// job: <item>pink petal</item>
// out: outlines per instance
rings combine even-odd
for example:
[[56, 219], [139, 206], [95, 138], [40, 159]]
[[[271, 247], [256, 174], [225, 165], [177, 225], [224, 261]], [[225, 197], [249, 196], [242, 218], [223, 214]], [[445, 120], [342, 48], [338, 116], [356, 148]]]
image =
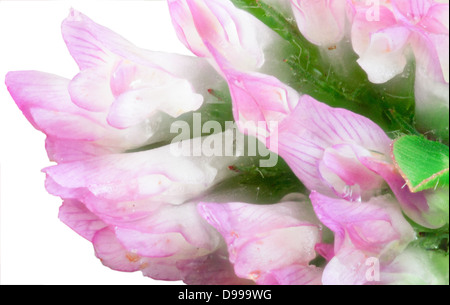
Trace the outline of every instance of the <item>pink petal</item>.
[[405, 181], [397, 171], [393, 165], [375, 159], [363, 158], [360, 160], [369, 168], [384, 178], [395, 195], [406, 215], [419, 224], [426, 227], [432, 228], [436, 227], [427, 219], [426, 215], [431, 213], [424, 192], [412, 193], [406, 185]]
[[[252, 74], [241, 73], [236, 71], [225, 69], [233, 101], [233, 109], [234, 115], [241, 132], [255, 136], [265, 141], [273, 130], [270, 129], [271, 123], [279, 123], [294, 109], [298, 102], [299, 95], [296, 91], [280, 82], [279, 80], [272, 76], [254, 73]], [[258, 128], [263, 121], [263, 129]]]
[[97, 231], [99, 231], [108, 226], [94, 214], [88, 210], [82, 202], [74, 200], [65, 200], [60, 208], [59, 213], [59, 219], [79, 234], [90, 241], [92, 240]]
[[374, 20], [367, 18], [369, 13], [368, 14], [369, 7], [360, 5], [356, 5], [356, 14], [354, 18], [351, 31], [352, 39], [351, 39], [353, 48], [358, 55], [362, 54], [366, 51], [370, 44], [372, 34], [384, 29], [397, 25], [397, 21], [393, 13], [390, 9], [383, 5], [379, 6], [379, 20], [374, 19]]
[[390, 27], [376, 32], [371, 35], [370, 43], [365, 51], [359, 54], [361, 56], [357, 61], [359, 65], [363, 68], [368, 75], [369, 79], [372, 83], [385, 83], [397, 75], [401, 74], [406, 66], [407, 60], [405, 54], [405, 50], [411, 32], [406, 27]]
[[434, 3], [427, 12], [426, 16], [423, 17], [421, 21], [421, 26], [430, 32], [434, 34], [438, 34], [449, 35], [449, 3]]
[[202, 250], [195, 247], [187, 243], [185, 239], [178, 233], [157, 234], [147, 233], [142, 233], [138, 231], [128, 229], [118, 228], [115, 231], [116, 236], [127, 249], [132, 249], [132, 252], [137, 254], [140, 256], [161, 258], [164, 257], [170, 257], [176, 255], [182, 258], [189, 258]]
[[374, 193], [379, 191], [383, 187], [384, 181], [382, 178], [365, 167], [358, 159], [360, 154], [371, 155], [370, 152], [362, 148], [344, 144], [339, 144], [326, 149], [323, 157], [319, 165], [319, 170], [322, 177], [336, 193], [340, 197], [352, 201], [370, 198]]
[[274, 270], [269, 273], [259, 284], [266, 285], [322, 285], [322, 275], [323, 269], [315, 266], [292, 265], [278, 270]]
[[415, 93], [416, 103], [416, 124], [418, 129], [424, 132], [434, 131], [439, 136], [445, 137], [448, 132], [449, 91], [449, 63], [448, 59], [449, 55], [449, 36], [444, 34], [427, 33], [422, 30], [417, 30], [411, 41], [416, 61]]
[[322, 243], [318, 243], [315, 248], [316, 252], [328, 261], [332, 259], [335, 255], [334, 250], [334, 246], [331, 244]]
[[434, 1], [426, 0], [392, 0], [393, 9], [396, 14], [397, 18], [405, 20], [419, 20], [426, 16]]
[[[82, 70], [89, 68], [102, 68], [109, 67], [112, 69], [128, 64], [132, 67], [141, 66], [156, 69], [160, 69], [178, 77], [194, 80], [195, 83], [200, 82], [203, 86], [205, 81], [209, 84], [213, 80], [217, 81], [219, 77], [206, 61], [202, 59], [193, 57], [146, 50], [137, 47], [119, 35], [108, 29], [96, 23], [81, 13], [76, 11], [72, 11], [68, 18], [63, 23], [62, 30], [63, 36], [68, 35], [66, 41], [74, 40], [74, 44], [68, 46], [76, 61], [83, 61], [83, 55], [94, 56], [105, 51], [109, 57], [105, 57], [102, 61], [95, 61], [82, 68]], [[112, 75], [112, 91], [117, 95], [117, 82], [116, 75]], [[86, 42], [80, 46], [76, 46], [79, 41]], [[120, 78], [120, 83], [124, 82], [125, 78]], [[120, 71], [116, 71], [120, 76]], [[126, 84], [130, 84], [130, 79]]]
[[[117, 238], [113, 230], [109, 228], [106, 228], [97, 232], [94, 237], [93, 242], [96, 256], [100, 259], [103, 264], [115, 270], [127, 272], [132, 272], [141, 270], [144, 275], [157, 280], [164, 280], [168, 281], [183, 280], [196, 283], [199, 279], [195, 279], [195, 275], [204, 271], [205, 275], [213, 273], [216, 275], [212, 280], [219, 284], [223, 283], [221, 280], [231, 279], [232, 275], [228, 274], [215, 274], [214, 271], [224, 271], [225, 265], [222, 265], [223, 268], [213, 269], [218, 267], [208, 262], [210, 257], [214, 262], [217, 262], [215, 254], [208, 256], [189, 256], [185, 258], [173, 256], [158, 258], [141, 256], [131, 249], [127, 249]], [[239, 280], [234, 278], [232, 283], [237, 284]], [[212, 282], [204, 284], [211, 284]]]
[[97, 144], [94, 142], [88, 142], [80, 140], [68, 140], [60, 139], [52, 137], [47, 137], [45, 146], [46, 148], [47, 154], [50, 160], [59, 163], [63, 163], [67, 162], [78, 161], [89, 158], [101, 155], [109, 154], [116, 152], [111, 148], [110, 148]]
[[[130, 215], [126, 212], [122, 212], [122, 218], [120, 212], [113, 216], [116, 218], [110, 223], [125, 229], [135, 230], [144, 233], [158, 234], [162, 235], [172, 233], [178, 233], [190, 244], [198, 248], [208, 249], [212, 250], [217, 248], [220, 243], [220, 237], [217, 233], [197, 212], [197, 204], [193, 201], [179, 205], [163, 204], [156, 208], [145, 210], [141, 213], [141, 217], [134, 220], [129, 219]], [[148, 205], [154, 205], [149, 203]]]
[[196, 207], [196, 203], [187, 203], [176, 206], [164, 204], [150, 213], [134, 220], [130, 218], [126, 210], [122, 212], [122, 218], [117, 221], [113, 221], [109, 224], [114, 225], [116, 236], [124, 247], [141, 256], [150, 257], [167, 257], [176, 256], [177, 259], [190, 259], [206, 255], [215, 251], [221, 244], [221, 239], [217, 232], [202, 219], [198, 214]]
[[173, 25], [176, 31], [178, 37], [181, 42], [190, 50], [197, 56], [202, 57], [207, 57], [209, 54], [209, 52], [202, 40], [195, 27], [195, 24], [187, 2], [186, 1], [172, 0], [168, 0], [169, 9], [171, 16]]
[[367, 283], [366, 275], [369, 268], [366, 264], [367, 259], [369, 258], [364, 252], [351, 249], [346, 249], [334, 257], [326, 266], [323, 272], [322, 280], [324, 285], [362, 285]]
[[[176, 155], [169, 144], [156, 149], [134, 153], [106, 155], [85, 160], [61, 164], [44, 169], [44, 172], [63, 188], [67, 188], [84, 190], [101, 199], [116, 201], [135, 201], [150, 198], [154, 201], [180, 203], [199, 194], [215, 183], [233, 174], [227, 167], [235, 161], [237, 157], [209, 157], [205, 156], [192, 158], [190, 153], [186, 155]], [[223, 134], [217, 134], [201, 140], [215, 138], [222, 140]], [[190, 140], [188, 149], [193, 146], [194, 140]]]
[[368, 75], [370, 81], [376, 83], [383, 83], [402, 73], [406, 64], [405, 49], [407, 45], [410, 34], [410, 30], [398, 23], [392, 11], [387, 7], [383, 5], [378, 6], [377, 18], [368, 18], [370, 8], [362, 5], [357, 7], [356, 13], [352, 27], [352, 44], [355, 51], [360, 57], [358, 62]]
[[[214, 203], [200, 203], [199, 208], [200, 214], [214, 227], [221, 233], [227, 243], [231, 261], [234, 265], [236, 274], [241, 277], [251, 279], [259, 283], [264, 281], [266, 274], [278, 269], [297, 264], [306, 266], [316, 255], [314, 249], [315, 244], [320, 241], [320, 230], [315, 223], [314, 218], [304, 203], [294, 202], [285, 202], [279, 204], [266, 206], [241, 203], [218, 204]], [[255, 256], [261, 259], [254, 260]]]
[[154, 116], [157, 111], [163, 111], [174, 117], [178, 116], [183, 113], [198, 109], [203, 104], [203, 98], [193, 86], [200, 88], [206, 93], [204, 86], [209, 86], [217, 83], [217, 74], [210, 68], [205, 68], [204, 62], [185, 56], [166, 54], [148, 51], [138, 48], [115, 33], [93, 21], [79, 12], [72, 11], [68, 18], [64, 21], [62, 30], [70, 51], [82, 70], [70, 83], [69, 90], [73, 102], [80, 107], [92, 111], [109, 112], [108, 121], [115, 128], [128, 128]]
[[324, 1], [326, 0], [291, 0], [292, 7], [300, 32], [311, 42], [317, 45], [324, 46], [326, 47], [338, 43], [343, 38], [345, 33], [346, 11], [346, 2], [338, 0]]
[[[214, 176], [213, 172], [205, 173], [197, 166], [186, 160], [175, 159], [171, 161], [170, 167], [164, 168], [168, 164], [161, 164], [159, 158], [164, 157], [160, 154], [154, 154], [152, 151], [139, 153], [114, 155], [110, 155], [83, 161], [61, 164], [46, 169], [45, 172], [49, 175], [59, 184], [64, 187], [73, 188], [86, 188], [92, 193], [97, 196], [118, 200], [127, 198], [130, 200], [136, 200], [161, 193], [168, 189], [173, 182], [183, 182], [192, 187], [196, 184], [201, 185], [206, 182]], [[149, 162], [149, 157], [153, 158], [154, 162]]]
[[101, 137], [105, 131], [104, 118], [100, 115], [90, 113], [73, 105], [67, 92], [69, 81], [63, 78], [42, 72], [30, 71], [20, 71], [16, 72], [8, 72], [5, 82], [11, 95], [28, 120], [32, 123], [35, 128], [42, 131], [48, 135], [58, 138], [81, 140], [95, 140]]
[[144, 121], [123, 130], [113, 128], [107, 124], [106, 113], [94, 113], [78, 107], [73, 104], [68, 92], [69, 80], [53, 75], [41, 72], [31, 71], [8, 72], [5, 82], [11, 95], [26, 117], [35, 128], [47, 134], [50, 138], [47, 145], [49, 157], [53, 160], [60, 160], [71, 161], [85, 155], [93, 155], [107, 153], [122, 152], [126, 150], [144, 146], [155, 141], [161, 141], [165, 139], [165, 130], [167, 122], [163, 121], [160, 113], [153, 115], [154, 121], [148, 122]]
[[49, 176], [47, 174], [45, 182], [45, 187], [48, 193], [52, 194], [53, 195], [58, 196], [67, 200], [69, 199], [77, 201], [83, 200], [84, 198], [79, 194], [81, 193], [79, 189], [75, 189], [67, 188], [61, 186], [57, 183]]
[[[72, 113], [57, 112], [50, 110], [39, 108], [32, 108], [29, 110], [32, 118], [35, 122], [39, 122], [39, 129], [50, 136], [57, 137], [67, 137], [71, 139], [78, 140], [93, 141], [101, 138], [106, 129], [96, 126], [94, 121], [85, 117], [71, 114]], [[91, 129], [87, 127], [95, 127]]]
[[237, 277], [234, 271], [233, 266], [229, 261], [227, 256], [226, 247], [222, 247], [213, 253], [198, 259], [188, 260], [179, 265], [179, 267], [185, 274], [184, 282], [189, 285], [252, 285], [255, 283], [250, 280]]
[[255, 22], [252, 16], [236, 8], [233, 4], [228, 1], [218, 0], [207, 1], [199, 0], [175, 0], [169, 2], [169, 8], [171, 12], [172, 20], [179, 38], [194, 54], [204, 57], [211, 57], [211, 48], [215, 49], [224, 56], [227, 60], [235, 66], [252, 68], [259, 67], [264, 63], [264, 54], [262, 50], [262, 46], [257, 37], [263, 36], [255, 31]]
[[[203, 96], [192, 92], [192, 88], [189, 82], [185, 80], [172, 78], [160, 86], [156, 86], [150, 83], [148, 87], [129, 91], [120, 95], [111, 106], [108, 116], [108, 122], [113, 126], [119, 128], [126, 128], [136, 124], [136, 122], [140, 122], [160, 111], [164, 112], [173, 117], [177, 117], [182, 114], [191, 111], [197, 110], [203, 103]], [[148, 73], [152, 72], [155, 78], [159, 76], [158, 82], [161, 83], [164, 76], [162, 71], [155, 70], [149, 70]]]
[[335, 233], [335, 253], [337, 254], [344, 244], [347, 237], [355, 248], [366, 252], [367, 253], [378, 254], [385, 250], [390, 244], [394, 242], [404, 246], [414, 239], [414, 231], [408, 223], [403, 217], [400, 210], [396, 207], [395, 203], [389, 196], [375, 197], [369, 201], [360, 203], [337, 199], [327, 197], [316, 192], [312, 192], [310, 197], [312, 201], [315, 212], [320, 221]]
[[367, 151], [387, 156], [391, 153], [389, 149], [391, 141], [380, 127], [366, 118], [344, 109], [332, 108], [304, 94], [296, 108], [280, 125], [278, 131], [279, 146], [278, 153], [284, 159], [306, 187], [327, 194], [332, 193], [329, 187], [323, 180], [319, 170], [319, 164], [324, 155], [325, 149], [341, 144], [348, 144], [354, 147], [360, 147]]
[[98, 231], [95, 235], [92, 242], [94, 246], [96, 256], [100, 259], [103, 264], [115, 270], [127, 272], [132, 272], [144, 269], [149, 265], [146, 259], [141, 257], [135, 253], [126, 250], [118, 241], [113, 231], [109, 228], [105, 228], [105, 229]]
[[84, 109], [91, 111], [103, 112], [107, 110], [110, 105], [114, 102], [114, 97], [111, 91], [109, 84], [111, 71], [111, 67], [97, 67], [95, 68], [82, 70], [70, 83], [68, 88], [72, 101], [78, 106]]
[[420, 31], [415, 33], [411, 38], [411, 43], [417, 63], [417, 72], [422, 74], [426, 73], [428, 77], [430, 77], [433, 82], [443, 83], [448, 82], [448, 48], [445, 47], [448, 45], [449, 35], [442, 35], [428, 34]]
[[110, 30], [102, 26], [95, 23], [86, 16], [72, 8], [69, 15], [62, 24], [62, 34], [70, 53], [77, 63], [81, 70], [103, 66], [110, 64], [114, 60], [114, 56], [102, 42], [102, 39], [115, 41], [117, 44], [121, 44], [125, 46], [130, 46], [130, 43]]

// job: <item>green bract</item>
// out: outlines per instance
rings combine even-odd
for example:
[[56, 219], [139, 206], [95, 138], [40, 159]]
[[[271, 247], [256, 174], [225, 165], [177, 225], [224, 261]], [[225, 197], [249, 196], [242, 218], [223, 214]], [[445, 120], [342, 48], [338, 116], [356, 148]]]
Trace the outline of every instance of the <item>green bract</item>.
[[434, 189], [449, 185], [449, 147], [438, 142], [430, 141], [423, 137], [417, 136], [404, 136], [394, 141], [393, 147], [393, 159], [396, 166], [404, 178], [408, 186], [412, 192], [417, 192], [429, 189]]

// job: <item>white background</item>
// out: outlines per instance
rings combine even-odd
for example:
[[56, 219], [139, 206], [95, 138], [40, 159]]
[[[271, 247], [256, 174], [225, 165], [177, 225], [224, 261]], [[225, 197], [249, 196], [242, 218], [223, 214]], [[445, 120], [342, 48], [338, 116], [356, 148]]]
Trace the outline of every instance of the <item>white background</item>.
[[44, 144], [45, 136], [33, 128], [20, 111], [8, 93], [4, 84], [5, 73], [14, 70], [39, 70], [71, 78], [77, 73], [78, 68], [68, 52], [61, 36], [60, 25], [72, 6], [95, 21], [115, 31], [140, 47], [154, 50], [190, 54], [177, 39], [172, 26], [165, 1], [63, 1], [0, 1], [0, 217], [0, 284], [87, 284], [91, 285], [100, 284], [178, 284], [182, 282], [162, 282], [143, 277], [140, 272], [126, 273], [111, 270], [103, 265], [95, 256], [91, 243], [81, 237], [61, 222], [57, 216], [61, 200], [48, 194], [44, 187], [45, 177], [41, 169], [52, 164], [47, 159]]

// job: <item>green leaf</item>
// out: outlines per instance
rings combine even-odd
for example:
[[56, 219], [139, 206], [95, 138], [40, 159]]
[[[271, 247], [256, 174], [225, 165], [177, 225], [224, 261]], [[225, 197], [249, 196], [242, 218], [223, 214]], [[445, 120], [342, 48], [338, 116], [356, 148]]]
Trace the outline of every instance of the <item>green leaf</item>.
[[393, 157], [395, 165], [405, 180], [411, 192], [416, 192], [439, 187], [449, 186], [449, 147], [441, 143], [428, 140], [426, 138], [418, 136], [403, 136], [396, 140], [393, 145]]

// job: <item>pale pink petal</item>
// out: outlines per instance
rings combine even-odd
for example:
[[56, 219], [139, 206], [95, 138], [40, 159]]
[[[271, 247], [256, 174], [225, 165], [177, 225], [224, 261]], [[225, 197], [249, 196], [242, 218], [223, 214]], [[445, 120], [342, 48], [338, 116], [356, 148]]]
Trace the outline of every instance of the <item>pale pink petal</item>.
[[115, 233], [117, 237], [127, 249], [132, 249], [134, 253], [147, 257], [169, 257], [173, 256], [179, 259], [189, 259], [209, 254], [215, 251], [221, 244], [220, 236], [197, 212], [196, 203], [192, 202], [176, 206], [170, 205], [160, 205], [160, 207], [148, 215], [134, 221], [126, 219], [128, 213], [124, 213], [120, 222], [111, 223], [115, 226]]
[[[197, 213], [197, 204], [194, 202], [190, 202], [177, 205], [163, 204], [151, 211], [151, 204], [149, 204], [147, 212], [144, 210], [140, 217], [133, 220], [129, 219], [131, 215], [124, 211], [120, 216], [120, 209], [116, 215], [114, 215], [115, 219], [110, 223], [119, 226], [123, 229], [137, 230], [143, 233], [148, 233], [164, 235], [170, 233], [179, 233], [184, 239], [188, 243], [196, 247], [211, 250], [217, 248], [220, 243], [220, 235]], [[134, 208], [138, 209], [139, 205]]]
[[433, 3], [427, 12], [426, 16], [423, 17], [420, 23], [423, 28], [430, 32], [434, 34], [440, 34], [449, 35], [449, 7], [448, 3], [446, 4]]
[[[261, 66], [264, 62], [264, 53], [263, 51], [264, 43], [259, 40], [266, 40], [271, 34], [263, 35], [269, 32], [261, 23], [255, 21], [253, 17], [245, 12], [236, 8], [231, 2], [223, 0], [214, 0], [210, 1], [198, 0], [174, 0], [169, 2], [169, 7], [174, 25], [178, 36], [183, 43], [195, 54], [202, 57], [211, 57], [211, 48], [213, 48], [225, 57], [227, 61], [238, 67], [253, 69]], [[257, 29], [264, 29], [262, 33], [258, 33]]]
[[132, 249], [132, 252], [141, 256], [161, 258], [164, 257], [170, 257], [175, 255], [180, 258], [185, 259], [194, 256], [202, 250], [206, 254], [206, 250], [197, 248], [187, 243], [185, 239], [178, 233], [157, 234], [145, 233], [129, 229], [117, 228], [115, 231], [116, 236], [127, 249]]
[[132, 46], [131, 44], [118, 35], [106, 28], [94, 22], [86, 16], [79, 12], [72, 9], [69, 15], [62, 24], [62, 34], [70, 53], [80, 67], [81, 71], [71, 82], [68, 89], [73, 102], [80, 107], [92, 111], [106, 111], [109, 106], [114, 100], [109, 83], [110, 76], [112, 72], [113, 67], [118, 59], [102, 42], [102, 40], [119, 40], [124, 46]]
[[373, 194], [383, 188], [384, 180], [378, 175], [371, 171], [361, 163], [358, 159], [361, 155], [371, 156], [372, 153], [356, 145], [339, 144], [325, 149], [323, 157], [319, 164], [319, 171], [322, 178], [335, 192], [340, 197], [352, 201], [364, 200], [371, 197]]
[[[184, 232], [184, 228], [178, 222], [179, 219], [175, 217], [169, 222], [170, 217], [161, 212], [163, 208], [171, 205], [163, 202], [147, 200], [131, 201], [119, 201], [107, 200], [96, 197], [84, 189], [76, 189], [64, 188], [53, 181], [51, 177], [47, 176], [45, 185], [49, 193], [57, 195], [67, 200], [81, 201], [88, 210], [109, 226], [115, 228], [122, 227], [120, 228], [135, 230], [152, 233], [152, 229], [155, 233], [180, 232], [189, 238], [191, 238], [193, 243], [199, 240], [205, 240], [204, 236], [213, 236], [208, 234], [212, 231], [206, 230], [203, 235], [199, 235], [198, 239]], [[166, 226], [158, 225], [157, 219], [154, 218], [159, 214], [165, 217], [164, 219], [168, 222]], [[191, 222], [199, 229], [199, 222], [195, 223], [195, 218]]]
[[182, 114], [191, 111], [197, 110], [203, 103], [203, 96], [192, 92], [192, 88], [187, 80], [176, 79], [172, 79], [162, 86], [156, 87], [150, 87], [129, 91], [119, 96], [111, 106], [108, 116], [108, 122], [113, 126], [119, 128], [126, 128], [134, 125], [138, 122], [140, 122], [160, 111], [164, 112], [173, 117], [177, 117]]
[[411, 37], [411, 43], [417, 64], [417, 73], [426, 74], [433, 82], [443, 83], [448, 82], [448, 47], [449, 35], [442, 35], [428, 34], [418, 30]]
[[202, 40], [195, 27], [195, 24], [187, 2], [178, 0], [168, 0], [169, 9], [171, 16], [173, 25], [176, 31], [178, 37], [181, 42], [190, 50], [196, 55], [200, 57], [208, 57], [209, 52]]
[[351, 249], [345, 249], [330, 260], [323, 271], [322, 281], [324, 285], [362, 285], [367, 283], [367, 279], [366, 275], [369, 270], [369, 266], [366, 265], [366, 262], [369, 257], [362, 251]]
[[316, 252], [328, 261], [332, 259], [335, 255], [334, 250], [334, 245], [330, 244], [322, 243], [318, 243], [315, 248]]
[[250, 280], [237, 277], [234, 271], [233, 266], [228, 259], [228, 254], [225, 247], [222, 247], [215, 252], [204, 257], [192, 260], [187, 260], [177, 266], [186, 274], [183, 280], [187, 285], [254, 285], [255, 283]]
[[439, 63], [443, 79], [443, 82], [448, 84], [449, 82], [449, 48], [447, 47], [449, 44], [449, 35], [443, 35], [429, 34], [428, 36], [430, 40], [434, 46], [436, 50], [437, 56]]
[[449, 63], [448, 59], [449, 53], [449, 35], [443, 35], [431, 34], [427, 35], [416, 33], [412, 40], [412, 44], [416, 61], [415, 93], [416, 105], [415, 105], [417, 128], [423, 132], [431, 132], [435, 133], [437, 137], [444, 137], [448, 134], [449, 90]]
[[[180, 262], [172, 257], [166, 258], [145, 258], [146, 262], [143, 266], [142, 272], [144, 276], [152, 278], [156, 280], [167, 281], [178, 281], [184, 279], [184, 275], [181, 271], [179, 267]], [[195, 270], [190, 271], [195, 273]]]
[[53, 75], [41, 72], [31, 71], [20, 71], [16, 72], [9, 72], [4, 80], [11, 95], [19, 107], [30, 122], [36, 129], [40, 130], [48, 135], [58, 138], [80, 140], [95, 140], [101, 137], [105, 131], [104, 118], [100, 115], [90, 113], [73, 105], [67, 91], [69, 81], [63, 78]]
[[228, 61], [239, 67], [261, 67], [265, 59], [261, 44], [256, 40], [259, 35], [256, 31], [252, 17], [243, 11], [238, 9], [228, 1], [219, 0], [209, 1], [187, 0], [190, 9], [192, 13], [197, 30], [203, 41], [208, 43], [228, 59]]
[[393, 0], [392, 5], [393, 9], [396, 14], [396, 17], [404, 21], [412, 20], [419, 21], [426, 16], [430, 8], [432, 7], [434, 0]]
[[105, 229], [98, 231], [94, 237], [93, 242], [96, 256], [99, 258], [104, 265], [114, 270], [128, 272], [142, 271], [143, 275], [159, 280], [182, 280], [184, 275], [176, 265], [180, 261], [171, 257], [165, 258], [154, 258], [144, 257], [131, 250], [129, 250], [122, 245], [117, 238], [113, 230], [109, 228], [105, 228]]
[[112, 229], [108, 228], [104, 228], [95, 234], [92, 242], [94, 246], [96, 256], [99, 258], [104, 265], [118, 271], [131, 272], [141, 270], [148, 266], [148, 263], [146, 259], [141, 257], [135, 253], [126, 250], [118, 241]]
[[[162, 154], [151, 151], [130, 154], [112, 155], [91, 159], [87, 161], [83, 161], [61, 164], [46, 169], [45, 172], [53, 178], [60, 185], [67, 188], [86, 188], [92, 193], [97, 196], [118, 200], [125, 199], [132, 200], [136, 200], [161, 193], [168, 189], [172, 183], [183, 182], [191, 187], [191, 191], [196, 184], [199, 187], [213, 177], [215, 174], [213, 169], [209, 169], [209, 172], [203, 172], [201, 166], [193, 164], [187, 160], [174, 158], [170, 162], [170, 167], [166, 164], [161, 163]], [[183, 192], [190, 192], [187, 189]]]
[[55, 75], [34, 71], [8, 72], [5, 82], [7, 87], [18, 106], [33, 126], [48, 135], [49, 156], [52, 160], [71, 161], [85, 155], [91, 155], [116, 152], [122, 152], [126, 150], [144, 146], [154, 142], [165, 140], [167, 136], [165, 132], [171, 122], [163, 120], [161, 112], [152, 116], [153, 120], [149, 122], [145, 121], [124, 130], [113, 128], [107, 124], [106, 113], [96, 113], [80, 108], [73, 104], [68, 92], [69, 80]]
[[[93, 141], [101, 138], [104, 133], [105, 129], [101, 127], [95, 126], [95, 122], [90, 119], [83, 116], [80, 116], [69, 113], [60, 112], [39, 108], [32, 108], [29, 110], [31, 116], [35, 122], [38, 122], [39, 128], [41, 130], [49, 136], [58, 137], [58, 136], [63, 138], [68, 137], [71, 139], [78, 140]], [[88, 127], [98, 127], [91, 129]]]
[[391, 27], [379, 31], [372, 34], [369, 44], [364, 52], [360, 53], [360, 57], [357, 61], [359, 65], [363, 68], [368, 75], [369, 79], [372, 83], [384, 83], [396, 76], [402, 73], [407, 63], [407, 59], [405, 55], [405, 50], [411, 32], [406, 27]]
[[[198, 109], [203, 103], [203, 95], [207, 95], [207, 90], [218, 85], [218, 76], [214, 70], [207, 66], [205, 62], [191, 57], [153, 52], [140, 49], [108, 29], [98, 24], [79, 12], [72, 11], [68, 18], [64, 21], [62, 30], [71, 53], [81, 66], [82, 71], [72, 80], [69, 86], [69, 92], [74, 103], [80, 107], [87, 110], [108, 113], [108, 122], [114, 127], [122, 129], [136, 125], [146, 120], [152, 120], [160, 111], [176, 117], [184, 113]], [[93, 62], [92, 57], [97, 58], [99, 53], [106, 55]], [[78, 45], [79, 40], [84, 43]]]
[[[304, 203], [298, 202], [286, 202], [267, 206], [241, 203], [229, 203], [225, 204], [203, 203], [199, 205], [200, 214], [221, 233], [227, 243], [230, 260], [234, 265], [236, 274], [241, 277], [251, 279], [258, 283], [265, 280], [266, 274], [274, 270], [297, 264], [306, 266], [316, 255], [314, 248], [315, 244], [321, 240], [320, 230], [315, 222], [314, 217]], [[254, 257], [260, 257], [256, 261]]]
[[81, 197], [82, 191], [81, 193], [80, 189], [76, 189], [66, 188], [61, 186], [57, 183], [49, 176], [47, 174], [45, 182], [45, 187], [48, 193], [65, 199], [69, 199], [77, 201], [81, 201], [80, 200], [84, 202], [84, 199], [82, 195]]
[[64, 200], [63, 204], [59, 210], [59, 219], [64, 223], [75, 231], [83, 237], [91, 241], [96, 233], [98, 231], [108, 226], [94, 214], [86, 208], [86, 207], [82, 202], [75, 200]]
[[[106, 155], [86, 160], [60, 164], [44, 169], [44, 172], [63, 188], [84, 189], [96, 197], [116, 201], [134, 201], [152, 197], [154, 201], [181, 203], [203, 192], [215, 183], [233, 174], [227, 167], [236, 160], [236, 156], [224, 157], [207, 156], [197, 157], [192, 157], [190, 149], [196, 140], [185, 142], [190, 145], [182, 148], [187, 155], [176, 155], [171, 145], [163, 146], [159, 148], [146, 151], [131, 153]], [[223, 134], [218, 134], [200, 139], [202, 140], [214, 138], [222, 140]]]
[[93, 68], [108, 65], [114, 60], [114, 54], [104, 45], [99, 37], [105, 40], [109, 40], [113, 41], [117, 44], [121, 44], [124, 46], [131, 46], [131, 44], [127, 41], [107, 28], [95, 23], [85, 15], [73, 9], [72, 8], [69, 15], [64, 21], [61, 26], [62, 34], [70, 53], [77, 63], [81, 70]]
[[399, 25], [392, 11], [387, 7], [383, 5], [377, 6], [377, 17], [369, 17], [371, 8], [367, 6], [358, 5], [352, 26], [351, 34], [353, 48], [359, 56], [358, 62], [368, 75], [370, 81], [376, 83], [383, 83], [402, 73], [407, 62], [405, 52], [410, 34], [410, 30], [406, 27]]
[[423, 192], [412, 193], [407, 186], [405, 181], [398, 172], [393, 165], [373, 158], [361, 158], [361, 161], [369, 168], [384, 178], [389, 185], [396, 197], [406, 215], [419, 224], [426, 227], [433, 228], [440, 227], [441, 225], [436, 226], [428, 220], [434, 217], [432, 217], [433, 212], [428, 205], [427, 200]]
[[260, 284], [265, 285], [322, 285], [322, 275], [323, 269], [312, 265], [308, 266], [298, 265], [292, 265], [287, 267], [276, 270], [271, 270], [260, 283]]
[[80, 140], [70, 140], [60, 139], [53, 137], [46, 137], [45, 147], [50, 160], [58, 163], [62, 163], [82, 160], [85, 159], [101, 155], [109, 154], [116, 152], [111, 148], [97, 144], [94, 142], [88, 142]]
[[[241, 73], [237, 71], [227, 69], [225, 70], [233, 102], [233, 113], [241, 132], [257, 137], [264, 141], [273, 131], [270, 123], [279, 123], [294, 109], [298, 102], [300, 96], [297, 92], [274, 77], [267, 75], [254, 73], [250, 74]], [[261, 127], [261, 122], [264, 123]]]
[[378, 6], [377, 9], [379, 9], [379, 19], [374, 19], [368, 18], [368, 11], [370, 8], [366, 6], [357, 5], [351, 31], [351, 40], [353, 48], [358, 55], [365, 53], [371, 42], [371, 38], [372, 34], [384, 29], [395, 26], [397, 25], [397, 21], [393, 13], [390, 9], [383, 5]]
[[413, 229], [403, 217], [400, 210], [396, 205], [394, 200], [389, 196], [375, 197], [367, 202], [350, 202], [345, 200], [330, 198], [313, 191], [310, 197], [312, 201], [315, 212], [320, 221], [335, 233], [335, 253], [337, 254], [344, 245], [346, 238], [349, 238], [353, 246], [357, 249], [377, 255], [390, 247], [397, 248], [405, 247], [415, 237]]
[[[81, 13], [74, 10], [63, 23], [62, 30], [63, 36], [68, 35], [71, 37], [66, 37], [66, 41], [74, 41], [74, 46], [69, 44], [68, 47], [77, 62], [82, 60], [78, 57], [86, 55], [90, 56], [99, 52], [106, 52], [108, 56], [101, 61], [95, 61], [95, 64], [88, 64], [87, 68], [110, 66], [112, 68], [116, 68], [125, 62], [132, 67], [136, 65], [142, 67], [142, 66], [164, 70], [171, 74], [182, 78], [193, 79], [197, 78], [200, 86], [206, 81], [211, 82], [212, 77], [218, 79], [219, 77], [205, 60], [188, 56], [146, 50], [137, 47], [119, 35], [108, 29], [96, 23], [86, 16]], [[117, 75], [113, 75], [112, 91], [115, 92], [117, 83], [114, 79]], [[76, 46], [78, 41], [85, 42], [80, 46]], [[119, 75], [121, 71], [116, 71]], [[125, 79], [121, 78], [121, 82]]]
[[432, 78], [442, 82], [442, 77], [448, 81], [448, 4], [441, 4], [426, 0], [396, 0], [389, 4], [385, 3], [379, 7], [378, 20], [368, 20], [367, 15], [367, 7], [357, 5], [357, 12], [352, 28], [352, 43], [355, 51], [361, 58], [357, 61], [368, 74], [371, 81], [377, 83], [383, 83], [402, 72], [407, 60], [405, 56], [408, 46], [412, 47], [416, 61], [418, 74], [421, 70], [427, 71]]
[[288, 164], [297, 176], [309, 189], [328, 194], [332, 193], [328, 184], [324, 182], [319, 169], [320, 162], [324, 156], [325, 149], [341, 144], [347, 144], [353, 147], [360, 147], [367, 151], [386, 156], [390, 155], [390, 145], [391, 141], [380, 127], [368, 119], [344, 109], [332, 108], [305, 95], [300, 100], [296, 108], [280, 125], [278, 131], [279, 146], [278, 153]]
[[114, 98], [109, 85], [111, 71], [111, 67], [97, 67], [95, 68], [83, 70], [73, 78], [68, 87], [69, 93], [74, 104], [86, 110], [102, 112], [106, 111], [114, 100]]
[[344, 37], [346, 21], [346, 1], [336, 0], [291, 0], [292, 7], [300, 32], [311, 42], [317, 45], [327, 47], [336, 44]]
[[[214, 253], [209, 255], [198, 257], [194, 255], [183, 258], [179, 256], [157, 257], [149, 257], [141, 256], [132, 249], [127, 249], [117, 238], [114, 232], [111, 228], [106, 228], [97, 232], [93, 239], [93, 243], [96, 255], [104, 265], [115, 270], [120, 271], [129, 272], [142, 271], [143, 275], [150, 277], [157, 280], [163, 280], [170, 281], [183, 280], [189, 283], [214, 284], [226, 284], [228, 279], [233, 284], [238, 284], [240, 280], [229, 274], [216, 274], [215, 271], [222, 272], [226, 269], [226, 260], [222, 262], [222, 266], [220, 267], [211, 263], [211, 259], [214, 263], [222, 259]], [[214, 275], [210, 282], [203, 282], [203, 279], [195, 276], [202, 273]]]

